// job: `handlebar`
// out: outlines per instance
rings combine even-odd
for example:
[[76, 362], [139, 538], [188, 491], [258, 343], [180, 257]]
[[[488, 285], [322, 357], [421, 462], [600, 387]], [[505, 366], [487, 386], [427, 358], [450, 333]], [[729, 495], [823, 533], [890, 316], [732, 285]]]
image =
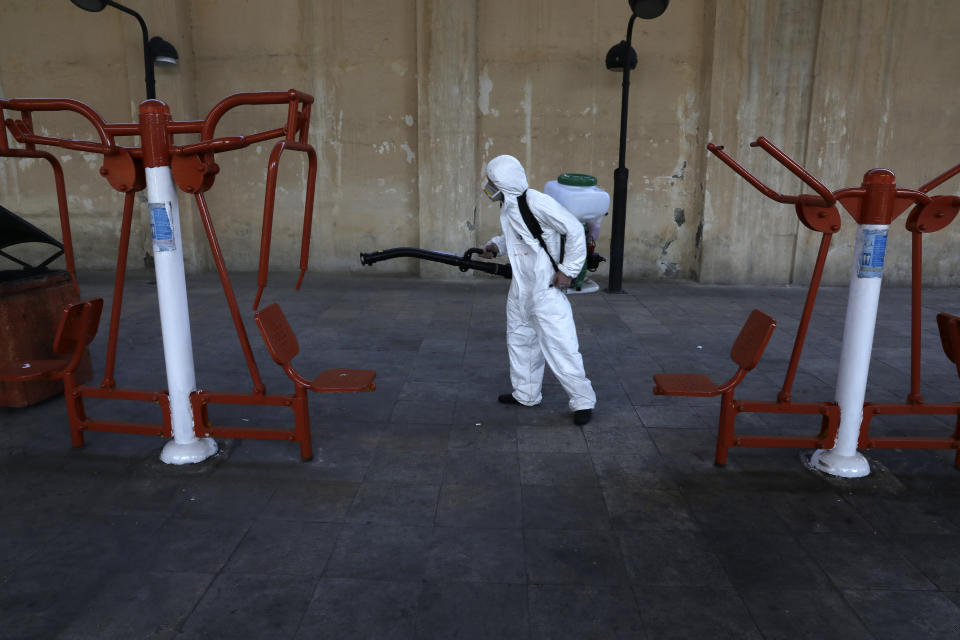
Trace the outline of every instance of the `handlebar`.
[[752, 147], [760, 147], [782, 164], [820, 195], [828, 204], [832, 204], [837, 200], [831, 191], [811, 174], [792, 159], [784, 152], [764, 137], [762, 136], [749, 145]]
[[[217, 153], [241, 148], [270, 139], [283, 138], [290, 142], [307, 143], [310, 114], [313, 97], [293, 89], [277, 92], [250, 92], [231, 95], [218, 102], [202, 121], [167, 121], [166, 126], [170, 134], [198, 133], [202, 136], [199, 142], [181, 146], [171, 145], [170, 150], [174, 155], [189, 155], [206, 152]], [[142, 152], [139, 147], [119, 147], [114, 141], [114, 136], [135, 136], [141, 133], [140, 123], [106, 123], [96, 111], [84, 103], [71, 99], [0, 99], [0, 116], [5, 109], [21, 111], [19, 119], [7, 118], [3, 122], [16, 140], [31, 149], [33, 145], [40, 144], [109, 155], [122, 148], [128, 151], [132, 156], [139, 157]], [[214, 137], [219, 120], [231, 109], [244, 105], [265, 105], [270, 104], [288, 104], [285, 126], [244, 136]], [[92, 124], [98, 135], [100, 142], [40, 136], [35, 132], [31, 113], [42, 111], [69, 111], [79, 114]]]
[[[759, 146], [781, 163], [817, 192], [824, 201], [819, 206], [830, 207], [836, 202], [836, 198], [829, 189], [781, 150], [762, 136], [750, 145], [754, 147]], [[797, 204], [799, 196], [784, 195], [771, 188], [748, 171], [728, 154], [724, 151], [724, 147], [709, 142], [707, 149], [763, 194], [774, 201], [786, 204]]]

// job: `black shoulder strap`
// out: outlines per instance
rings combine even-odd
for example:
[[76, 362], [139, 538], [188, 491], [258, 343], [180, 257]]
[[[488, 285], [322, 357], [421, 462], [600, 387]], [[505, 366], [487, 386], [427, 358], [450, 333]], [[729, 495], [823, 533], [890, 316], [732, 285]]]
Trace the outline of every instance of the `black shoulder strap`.
[[[550, 254], [543, 239], [543, 231], [541, 226], [532, 213], [526, 200], [526, 191], [518, 197], [518, 203], [522, 218], [526, 226], [530, 232], [539, 243], [547, 255], [555, 271], [559, 271], [557, 263]], [[561, 252], [560, 259], [562, 263], [563, 257], [565, 240], [565, 236], [561, 236]]]

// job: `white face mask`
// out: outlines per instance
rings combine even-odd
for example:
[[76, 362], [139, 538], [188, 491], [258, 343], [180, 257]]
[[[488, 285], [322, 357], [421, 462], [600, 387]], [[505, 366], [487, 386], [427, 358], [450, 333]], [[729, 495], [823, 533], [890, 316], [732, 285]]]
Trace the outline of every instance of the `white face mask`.
[[503, 201], [503, 196], [502, 191], [488, 179], [486, 183], [483, 187], [483, 191], [488, 198], [493, 201]]

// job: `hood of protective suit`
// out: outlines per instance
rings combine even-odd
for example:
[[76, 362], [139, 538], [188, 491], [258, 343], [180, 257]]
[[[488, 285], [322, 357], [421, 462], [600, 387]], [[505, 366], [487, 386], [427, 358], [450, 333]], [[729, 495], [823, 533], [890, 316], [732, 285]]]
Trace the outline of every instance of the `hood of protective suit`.
[[504, 194], [518, 197], [528, 189], [528, 185], [524, 170], [521, 164], [515, 157], [508, 155], [502, 155], [494, 158], [488, 163], [486, 171], [487, 178], [495, 184]]

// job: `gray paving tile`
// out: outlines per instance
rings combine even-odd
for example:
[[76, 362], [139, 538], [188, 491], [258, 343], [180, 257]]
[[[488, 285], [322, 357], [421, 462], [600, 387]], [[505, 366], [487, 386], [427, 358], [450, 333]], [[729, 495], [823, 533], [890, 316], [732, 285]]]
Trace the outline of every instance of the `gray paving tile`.
[[933, 497], [925, 497], [914, 495], [906, 495], [898, 497], [890, 497], [870, 495], [851, 495], [846, 498], [878, 531], [889, 534], [905, 533], [920, 534], [960, 534], [960, 517], [949, 505]]
[[223, 573], [217, 577], [184, 624], [182, 638], [242, 637], [275, 638], [289, 638], [294, 634], [308, 605], [316, 583], [315, 579], [297, 576]]
[[442, 424], [448, 424], [452, 422], [455, 406], [455, 402], [441, 403], [434, 403], [422, 401], [397, 400], [390, 415], [390, 423]]
[[516, 452], [518, 448], [517, 428], [515, 423], [491, 422], [487, 420], [471, 424], [455, 425], [449, 433], [449, 449], [457, 451], [493, 451]]
[[679, 490], [679, 486], [674, 481], [652, 442], [651, 447], [640, 454], [621, 454], [601, 452], [591, 452], [591, 458], [601, 486], [610, 487], [658, 490]]
[[904, 638], [931, 640], [947, 640], [960, 636], [960, 608], [950, 599], [939, 593], [908, 591], [843, 591], [844, 596], [877, 640], [890, 640]]
[[420, 582], [394, 582], [337, 578], [323, 578], [318, 584], [295, 637], [304, 640], [316, 638], [350, 638], [376, 640], [404, 640], [414, 637], [417, 603], [421, 587]]
[[530, 626], [531, 637], [535, 639], [560, 638], [575, 638], [641, 640], [646, 638], [641, 618], [632, 593], [627, 587], [601, 586], [531, 585], [528, 590]]
[[831, 582], [815, 560], [814, 556], [801, 546], [797, 538], [789, 534], [735, 531], [711, 532], [710, 547], [720, 561], [727, 575], [735, 587], [742, 591], [752, 589], [784, 590], [790, 589], [827, 590], [831, 589]]
[[272, 486], [247, 479], [239, 481], [234, 478], [221, 478], [215, 477], [206, 477], [201, 480], [188, 482], [180, 490], [174, 512], [177, 516], [196, 517], [249, 518], [261, 513], [276, 489]]
[[443, 481], [445, 484], [466, 485], [515, 485], [520, 483], [520, 473], [517, 455], [512, 451], [502, 452], [473, 451], [469, 452], [454, 450], [446, 458]]
[[342, 522], [359, 488], [359, 484], [305, 483], [289, 483], [277, 489], [261, 513], [261, 517], [285, 520], [306, 520], [332, 522]]
[[35, 562], [22, 565], [4, 577], [0, 585], [0, 609], [3, 613], [4, 623], [0, 628], [0, 638], [40, 638], [53, 637], [84, 611], [94, 593], [98, 591], [106, 579], [106, 573], [85, 568], [77, 570], [55, 562]]
[[702, 429], [716, 425], [686, 406], [641, 405], [636, 407], [636, 411], [645, 427], [657, 429]]
[[423, 576], [431, 543], [431, 528], [425, 527], [374, 525], [343, 525], [325, 570], [323, 578], [349, 578], [392, 581], [417, 581]]
[[425, 582], [420, 597], [418, 612], [416, 638], [461, 638], [468, 640], [515, 638], [526, 637], [528, 632], [528, 622], [525, 586], [515, 585], [457, 582]]
[[[358, 448], [354, 446], [325, 443], [321, 441], [313, 449], [313, 459], [310, 463], [312, 475], [317, 481], [344, 484], [361, 482], [375, 454], [375, 450], [371, 448]], [[297, 461], [292, 459], [288, 464]]]
[[[92, 514], [88, 516], [72, 518], [56, 537], [52, 538], [29, 562], [47, 563], [67, 567], [71, 570], [83, 569], [95, 574], [108, 571], [118, 571], [147, 568], [155, 562], [163, 531], [170, 531], [173, 527], [166, 526], [169, 521], [165, 516], [151, 514], [129, 517], [113, 514]], [[176, 570], [171, 566], [166, 570]], [[193, 567], [189, 570], [199, 570]]]
[[581, 487], [526, 485], [522, 488], [523, 500], [523, 528], [528, 529], [578, 529], [601, 530], [611, 528], [602, 492], [599, 487]]
[[439, 489], [438, 485], [402, 485], [371, 483], [366, 483], [360, 486], [345, 518], [350, 523], [385, 524], [428, 525], [432, 523], [437, 510], [437, 502]]
[[815, 558], [837, 587], [843, 589], [934, 590], [935, 586], [915, 567], [902, 557], [891, 544], [876, 536], [870, 537], [852, 534], [808, 534], [799, 537], [804, 548]]
[[522, 483], [526, 485], [579, 486], [598, 486], [598, 480], [589, 454], [581, 453], [558, 453], [520, 452], [518, 456]]
[[264, 574], [282, 574], [320, 577], [340, 530], [340, 525], [305, 521], [261, 520], [254, 522], [222, 571]]
[[420, 424], [415, 422], [398, 422], [385, 425], [378, 442], [378, 448], [385, 449], [398, 449], [420, 451], [444, 452], [449, 448], [451, 419], [445, 422], [439, 423]]
[[896, 551], [918, 569], [942, 591], [960, 591], [960, 536], [952, 535], [901, 534], [890, 538]]
[[875, 530], [847, 501], [832, 492], [804, 493], [775, 492], [770, 494], [770, 503], [777, 514], [787, 525], [793, 531], [818, 533], [825, 532], [844, 533], [842, 532], [869, 534]]
[[729, 638], [759, 640], [763, 637], [739, 596], [732, 590], [711, 588], [647, 588], [637, 589], [637, 597], [648, 639], [657, 640], [699, 638]]
[[374, 458], [364, 477], [365, 482], [382, 483], [423, 484], [432, 484], [439, 485], [443, 477], [443, 471], [447, 462], [445, 452], [438, 453], [410, 450], [380, 449], [376, 453]]
[[185, 621], [197, 602], [204, 594], [214, 578], [213, 574], [172, 572], [154, 572], [146, 573], [115, 573], [108, 576], [94, 597], [85, 606], [83, 612], [71, 621], [64, 631], [56, 636], [65, 640], [102, 639], [157, 638], [174, 635]]
[[489, 529], [512, 529], [521, 527], [521, 486], [486, 486], [445, 484], [441, 489], [435, 522], [437, 526], [456, 527], [473, 527]]
[[425, 578], [432, 581], [456, 581], [513, 584], [526, 584], [527, 580], [524, 559], [524, 536], [519, 529], [471, 529], [437, 527], [434, 531], [426, 569]]
[[694, 532], [676, 531], [646, 531], [642, 532], [625, 532], [618, 534], [626, 567], [635, 590], [640, 590], [652, 587], [695, 587], [728, 589], [732, 586], [719, 560], [704, 537]]
[[524, 535], [524, 555], [530, 584], [605, 585], [627, 585], [628, 581], [618, 541], [615, 535], [606, 531], [556, 530], [527, 530]]
[[185, 518], [177, 517], [168, 519], [156, 533], [156, 538], [153, 544], [146, 548], [150, 549], [152, 566], [157, 570], [214, 573], [219, 571], [226, 563], [250, 526], [250, 522], [243, 520], [230, 520], [207, 518]]
[[605, 486], [603, 490], [612, 528], [619, 530], [667, 530], [671, 529], [688, 530], [697, 530], [699, 526], [689, 509], [685, 500], [679, 492], [629, 487]]
[[643, 453], [653, 449], [653, 444], [649, 435], [634, 411], [629, 414], [607, 414], [598, 410], [591, 422], [583, 427], [583, 433], [591, 453], [605, 452], [614, 453]]
[[779, 516], [770, 499], [767, 495], [759, 493], [734, 492], [722, 489], [714, 490], [703, 489], [697, 492], [685, 491], [684, 493], [692, 513], [701, 526], [707, 529], [782, 532], [788, 531], [787, 525]]
[[775, 590], [765, 589], [758, 586], [740, 592], [758, 628], [767, 640], [804, 640], [810, 638], [821, 638], [825, 640], [870, 640], [875, 637], [866, 629], [858, 616], [838, 592], [830, 590]]
[[581, 428], [568, 423], [570, 419], [566, 418], [562, 421], [546, 426], [518, 426], [517, 433], [518, 450], [522, 452], [582, 453], [589, 452]]

